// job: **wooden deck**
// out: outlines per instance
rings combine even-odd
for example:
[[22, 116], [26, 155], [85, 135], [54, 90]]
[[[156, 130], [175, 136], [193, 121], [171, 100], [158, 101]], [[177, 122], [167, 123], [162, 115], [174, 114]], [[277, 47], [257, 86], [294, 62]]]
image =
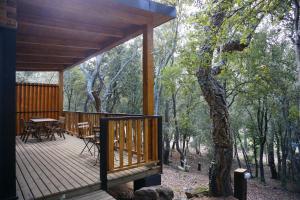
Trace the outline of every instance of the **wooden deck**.
[[50, 141], [38, 142], [34, 139], [30, 140], [25, 144], [17, 136], [16, 143], [16, 170], [17, 192], [20, 199], [43, 199], [47, 198], [52, 199], [56, 199], [62, 197], [66, 197], [83, 194], [101, 189], [100, 188], [99, 164], [95, 165], [96, 157], [90, 155], [87, 151], [80, 155], [80, 153], [84, 145], [83, 141], [75, 137], [67, 135], [65, 140], [58, 137], [56, 141]]
[[[82, 195], [88, 199], [90, 192], [92, 200], [95, 196], [104, 195], [100, 189], [100, 175], [99, 160], [95, 166], [96, 161], [96, 157], [92, 156], [87, 150], [82, 155], [80, 153], [84, 146], [83, 141], [74, 136], [67, 135], [65, 140], [56, 136], [56, 141], [50, 141], [46, 140], [39, 142], [35, 139], [29, 139], [27, 143], [22, 142], [19, 137], [16, 137], [16, 177], [17, 193], [20, 199], [24, 200], [35, 199], [55, 199], [76, 197]], [[146, 177], [151, 175], [160, 173], [160, 168], [156, 166], [149, 167], [145, 166], [135, 168], [108, 174], [108, 187], [112, 187], [117, 185]], [[114, 161], [114, 165], [119, 167], [119, 163], [120, 152], [115, 151]], [[123, 154], [125, 164], [129, 161], [127, 159], [128, 155], [125, 150]], [[136, 162], [136, 156], [133, 156], [133, 162]], [[108, 195], [107, 199], [110, 199]]]

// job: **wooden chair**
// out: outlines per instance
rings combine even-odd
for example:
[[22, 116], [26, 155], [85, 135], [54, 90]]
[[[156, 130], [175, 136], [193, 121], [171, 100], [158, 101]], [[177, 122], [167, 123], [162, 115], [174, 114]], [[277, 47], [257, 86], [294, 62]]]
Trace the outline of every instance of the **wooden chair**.
[[58, 121], [54, 123], [54, 127], [53, 131], [60, 137], [63, 137], [65, 140], [65, 136], [64, 133], [66, 133], [65, 126], [65, 117], [60, 116]]
[[97, 157], [96, 161], [94, 165], [96, 165], [98, 160], [100, 160], [100, 127], [94, 126], [93, 128], [94, 142], [93, 140], [94, 144], [95, 148], [96, 146], [97, 152]]
[[33, 137], [35, 137], [39, 139], [41, 139], [39, 135], [38, 134], [37, 130], [35, 126], [32, 122], [25, 122], [24, 120], [24, 134], [23, 141], [26, 143], [30, 135]]
[[[94, 144], [94, 140], [95, 136], [91, 134], [90, 127], [89, 123], [87, 122], [81, 122], [79, 123], [78, 124], [78, 133], [79, 138], [83, 140], [85, 144], [85, 145], [80, 154], [82, 154], [86, 148], [87, 148], [91, 155], [93, 155], [91, 151], [91, 147], [92, 148]], [[91, 144], [91, 145], [89, 148], [89, 144]]]
[[24, 119], [20, 119], [19, 123], [20, 131], [20, 135], [21, 133], [20, 138], [22, 141], [23, 141], [26, 136], [26, 133], [24, 127], [25, 120]]

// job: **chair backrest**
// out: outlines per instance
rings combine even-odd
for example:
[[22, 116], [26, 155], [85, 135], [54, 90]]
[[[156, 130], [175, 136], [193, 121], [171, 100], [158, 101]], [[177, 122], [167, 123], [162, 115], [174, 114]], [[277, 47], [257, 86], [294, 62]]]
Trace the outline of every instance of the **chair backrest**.
[[59, 116], [59, 121], [58, 119], [59, 122], [64, 124], [65, 122], [65, 117], [61, 116]]
[[59, 123], [60, 128], [63, 128], [64, 130], [65, 126], [65, 117], [61, 116], [59, 116], [58, 125]]
[[100, 127], [96, 126], [93, 126], [93, 133], [95, 136], [95, 138], [99, 139], [100, 135]]
[[78, 124], [78, 131], [79, 137], [85, 136], [89, 136], [90, 134], [90, 126], [88, 122], [81, 122], [79, 123]]
[[22, 133], [20, 134], [24, 133], [24, 126], [25, 120], [23, 118], [19, 120], [20, 133]]
[[24, 130], [27, 131], [31, 129], [34, 129], [35, 128], [35, 124], [31, 122], [25, 122], [24, 120]]

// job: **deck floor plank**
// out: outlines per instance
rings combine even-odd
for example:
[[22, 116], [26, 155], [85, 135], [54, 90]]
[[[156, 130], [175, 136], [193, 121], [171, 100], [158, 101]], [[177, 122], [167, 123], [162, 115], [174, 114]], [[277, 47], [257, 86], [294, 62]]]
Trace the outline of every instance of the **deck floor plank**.
[[97, 191], [87, 194], [74, 198], [71, 199], [73, 200], [115, 200], [114, 198], [107, 193], [103, 191]]
[[[35, 146], [26, 146], [27, 148], [25, 149], [29, 152], [28, 153], [35, 155], [37, 159], [44, 163], [47, 168], [51, 173], [55, 177], [62, 183], [66, 190], [67, 189], [74, 189], [74, 187], [67, 178], [66, 178], [64, 173], [60, 171], [58, 167], [57, 169], [56, 163], [54, 163], [50, 161], [44, 157], [43, 153], [40, 152], [33, 147]], [[18, 163], [18, 160], [17, 161]]]
[[58, 158], [60, 163], [71, 170], [74, 174], [75, 169], [78, 176], [79, 176], [89, 184], [91, 184], [99, 180], [98, 176], [95, 172], [89, 171], [87, 167], [83, 167], [77, 159], [73, 159], [71, 154], [67, 153], [68, 152], [60, 153], [64, 150], [57, 148], [44, 148], [43, 144], [37, 145], [38, 146], [44, 150], [45, 150]]
[[[24, 152], [26, 152], [28, 157], [30, 157], [33, 163], [35, 163], [38, 168], [43, 172], [45, 176], [44, 179], [46, 184], [50, 184], [51, 189], [52, 193], [55, 192], [57, 192], [51, 187], [53, 186], [59, 191], [63, 191], [67, 189], [60, 181], [59, 177], [55, 176], [57, 175], [51, 172], [53, 171], [49, 170], [49, 167], [47, 167], [48, 164], [46, 163], [45, 165], [45, 161], [43, 159], [41, 160], [36, 156], [34, 152], [29, 152], [24, 149]], [[18, 145], [20, 148], [24, 148], [22, 144]], [[51, 180], [50, 181], [50, 182], [46, 180], [45, 179]]]
[[[60, 199], [64, 193], [67, 198], [78, 199], [90, 200], [94, 199], [109, 200], [113, 199], [110, 195], [100, 190], [100, 176], [99, 161], [96, 165], [97, 156], [93, 156], [86, 150], [80, 154], [85, 144], [82, 140], [73, 136], [66, 135], [66, 140], [56, 137], [56, 140], [50, 141], [44, 140], [39, 142], [34, 139], [30, 138], [27, 143], [22, 142], [20, 138], [16, 136], [16, 175], [17, 193], [20, 199], [28, 200], [35, 199]], [[138, 168], [115, 172], [108, 174], [108, 180], [112, 181], [112, 185], [129, 181], [131, 177], [144, 177], [140, 173], [148, 173], [148, 168], [144, 167], [138, 167]], [[115, 167], [119, 166], [120, 162], [120, 154], [116, 149], [114, 158]], [[128, 165], [128, 155], [127, 151], [123, 151], [123, 166]], [[137, 162], [136, 155], [132, 155], [132, 162]], [[77, 195], [84, 195], [82, 198], [77, 198]], [[92, 151], [94, 151], [93, 146]]]

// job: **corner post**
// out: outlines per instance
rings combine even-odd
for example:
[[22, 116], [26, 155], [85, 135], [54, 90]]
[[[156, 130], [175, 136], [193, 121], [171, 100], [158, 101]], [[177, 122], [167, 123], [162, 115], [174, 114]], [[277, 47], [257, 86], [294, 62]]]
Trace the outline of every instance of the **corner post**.
[[143, 114], [146, 115], [153, 115], [154, 113], [154, 73], [153, 52], [153, 26], [152, 22], [146, 25], [143, 31]]
[[101, 189], [102, 189], [106, 191], [108, 189], [107, 186], [107, 174], [108, 166], [107, 168], [108, 162], [108, 134], [109, 128], [108, 126], [109, 120], [105, 118], [101, 118], [103, 119], [100, 119], [100, 139], [101, 143], [100, 148], [100, 171]]
[[[153, 51], [153, 21], [146, 23], [143, 33], [143, 115], [154, 115], [154, 74]], [[151, 186], [156, 185], [161, 185], [161, 175], [157, 174], [145, 178], [134, 181], [134, 190], [137, 190], [143, 187]], [[155, 131], [158, 131], [158, 141], [154, 141], [159, 143], [157, 145], [158, 151], [158, 159], [161, 159], [161, 149], [162, 147], [160, 142], [159, 142], [161, 135], [159, 132], [161, 121], [158, 117], [158, 130], [151, 130], [152, 128], [150, 126], [149, 136], [147, 137], [151, 138], [153, 137], [152, 133]], [[147, 149], [152, 149], [154, 145], [153, 145], [149, 139], [149, 148]], [[149, 157], [152, 158], [153, 156], [149, 151]]]
[[16, 15], [16, 1], [12, 0], [0, 1], [0, 162], [0, 199], [9, 200], [17, 199], [16, 190], [16, 167], [15, 146], [16, 124], [16, 85], [15, 81], [16, 71], [16, 30], [17, 26]]
[[59, 71], [59, 116], [63, 116], [63, 112], [64, 96], [64, 71], [62, 70], [63, 71]]

